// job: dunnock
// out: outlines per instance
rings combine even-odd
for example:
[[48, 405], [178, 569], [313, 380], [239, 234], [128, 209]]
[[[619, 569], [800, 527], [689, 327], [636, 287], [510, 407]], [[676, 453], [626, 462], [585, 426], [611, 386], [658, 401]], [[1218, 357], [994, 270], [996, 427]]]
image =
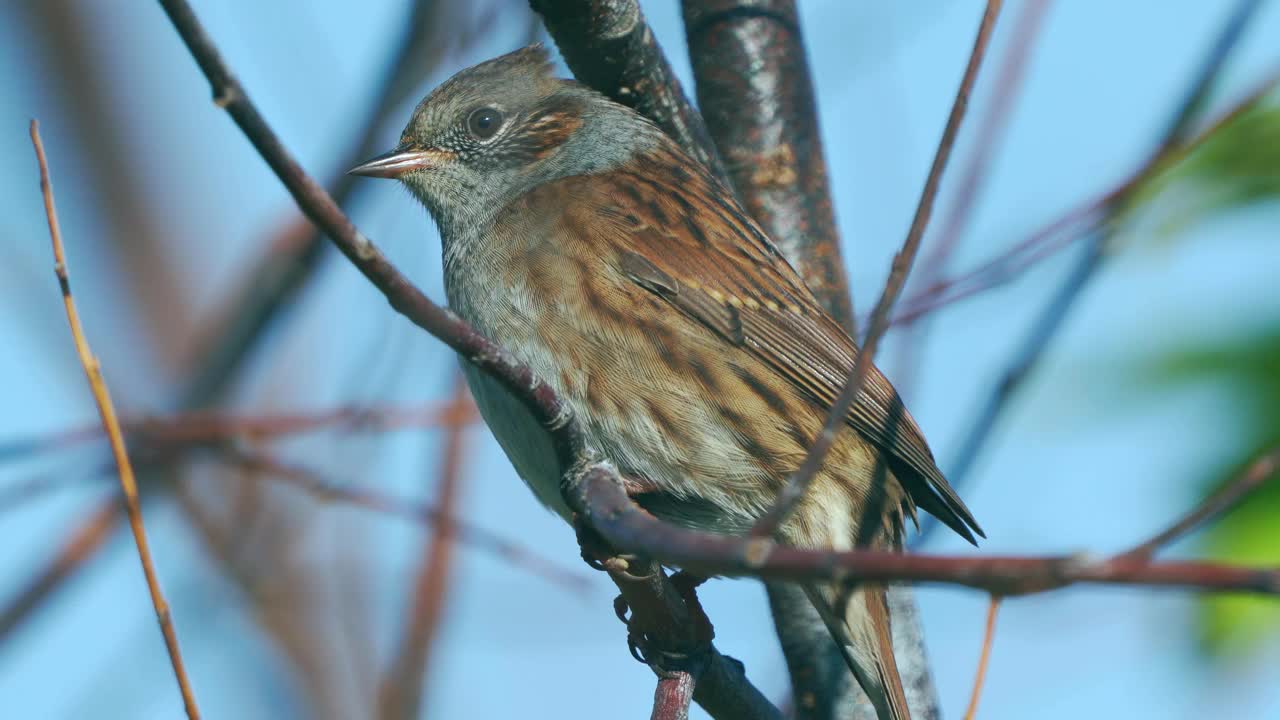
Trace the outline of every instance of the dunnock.
[[[356, 174], [399, 179], [423, 202], [442, 230], [446, 289], [451, 308], [550, 382], [576, 413], [591, 449], [620, 469], [642, 506], [668, 521], [719, 533], [743, 533], [767, 510], [792, 471], [801, 463], [854, 364], [857, 348], [726, 188], [648, 120], [576, 83], [555, 78], [546, 51], [534, 45], [465, 70], [439, 87], [418, 106], [395, 149], [352, 170]], [[842, 433], [800, 506], [779, 532], [780, 541], [804, 548], [901, 547], [905, 521], [919, 506], [971, 541], [978, 525], [937, 468], [919, 429], [884, 376], [873, 369]], [[893, 655], [884, 586], [864, 584], [849, 592], [838, 587], [806, 587], [882, 720], [905, 720], [909, 715]], [[562, 472], [547, 436], [523, 406], [483, 374], [467, 366], [467, 378], [481, 413], [522, 477], [542, 502], [569, 519], [559, 488]]]

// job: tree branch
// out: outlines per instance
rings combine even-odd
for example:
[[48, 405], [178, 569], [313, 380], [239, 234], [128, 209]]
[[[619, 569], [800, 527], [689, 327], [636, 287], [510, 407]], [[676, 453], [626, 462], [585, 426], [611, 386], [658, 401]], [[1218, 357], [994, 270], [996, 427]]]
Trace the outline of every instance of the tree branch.
[[[350, 432], [361, 431], [384, 431], [405, 428], [453, 428], [452, 423], [472, 424], [480, 419], [473, 405], [468, 402], [468, 411], [459, 414], [446, 406], [400, 407], [381, 406], [369, 407], [346, 406], [310, 412], [251, 414], [236, 414], [205, 411], [182, 412], [170, 415], [122, 418], [121, 426], [130, 444], [141, 443], [153, 448], [169, 448], [198, 445], [238, 439], [263, 440], [327, 430]], [[105, 435], [101, 424], [70, 428], [49, 434], [0, 442], [0, 464], [15, 461], [38, 453], [65, 450], [82, 443], [100, 439]]]
[[1121, 554], [1107, 559], [1083, 554], [1056, 556], [938, 556], [874, 550], [818, 551], [786, 547], [766, 538], [724, 536], [678, 528], [658, 520], [630, 501], [616, 475], [606, 465], [585, 468], [570, 488], [569, 502], [606, 541], [621, 551], [644, 554], [704, 575], [744, 576], [795, 581], [864, 582], [914, 581], [964, 586], [1003, 596], [1037, 594], [1076, 584], [1133, 585], [1244, 592], [1272, 595], [1280, 594], [1280, 568], [1254, 568], [1206, 562], [1154, 562]]
[[[1051, 0], [1032, 0], [1024, 5], [1014, 23], [1011, 46], [1003, 57], [995, 77], [992, 97], [976, 129], [973, 149], [967, 163], [955, 185], [955, 194], [930, 251], [923, 258], [912, 285], [926, 287], [937, 284], [969, 221], [970, 217], [983, 188], [993, 155], [1000, 145], [1012, 113], [1013, 103], [1020, 91], [1028, 57], [1050, 4]], [[902, 322], [904, 333], [899, 344], [897, 370], [894, 374], [895, 385], [904, 396], [908, 396], [916, 374], [917, 362], [927, 342], [928, 323], [913, 328], [911, 322]]]
[[1117, 198], [1130, 193], [1166, 169], [1178, 163], [1268, 94], [1280, 83], [1280, 67], [1270, 72], [1248, 92], [1188, 140], [1166, 150], [1165, 155], [1159, 158], [1150, 156], [1126, 178], [1106, 191], [1073, 208], [1025, 238], [973, 269], [951, 278], [940, 280], [905, 299], [899, 312], [894, 316], [893, 325], [909, 324], [928, 313], [1003, 285], [1083, 236], [1084, 232], [1072, 230], [1079, 225], [1091, 226], [1106, 206]]

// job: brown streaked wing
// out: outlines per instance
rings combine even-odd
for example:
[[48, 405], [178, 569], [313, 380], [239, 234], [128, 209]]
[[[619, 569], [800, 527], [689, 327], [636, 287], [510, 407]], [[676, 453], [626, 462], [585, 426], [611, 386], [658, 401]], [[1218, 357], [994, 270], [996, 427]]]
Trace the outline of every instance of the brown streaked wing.
[[[600, 194], [582, 207], [611, 208], [589, 225], [605, 220], [626, 242], [616, 242], [618, 269], [640, 287], [659, 296], [733, 345], [745, 348], [822, 408], [829, 411], [853, 368], [858, 351], [850, 337], [821, 308], [790, 265], [719, 183], [706, 173], [673, 172], [672, 167], [691, 162], [674, 147], [664, 147], [639, 159], [639, 168], [562, 181], [575, 184], [570, 195]], [[873, 366], [847, 420], [850, 426], [890, 455], [894, 471], [913, 501], [973, 543], [972, 531], [983, 534], [975, 519], [941, 474], [919, 429], [888, 380]], [[611, 238], [592, 238], [585, 241], [598, 245]], [[659, 182], [655, 178], [673, 178], [683, 182]]]

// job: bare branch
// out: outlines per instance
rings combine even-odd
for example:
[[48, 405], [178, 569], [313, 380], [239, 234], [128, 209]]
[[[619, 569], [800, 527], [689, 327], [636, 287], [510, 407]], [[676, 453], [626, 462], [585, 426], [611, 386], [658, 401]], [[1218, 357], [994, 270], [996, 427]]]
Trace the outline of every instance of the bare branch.
[[747, 576], [769, 579], [863, 582], [915, 581], [965, 586], [1004, 596], [1042, 593], [1075, 584], [1135, 585], [1280, 595], [1280, 568], [1253, 568], [1206, 562], [1155, 562], [1123, 555], [1103, 559], [1083, 554], [1059, 556], [935, 556], [886, 551], [816, 551], [787, 547], [767, 538], [725, 536], [679, 528], [661, 522], [634, 504], [625, 492], [618, 477], [608, 467], [594, 466], [583, 469], [568, 498], [574, 507], [607, 542], [621, 551], [639, 553], [706, 575]]
[[89, 383], [102, 423], [109, 438], [123, 493], [130, 525], [150, 596], [169, 656], [188, 718], [198, 720], [200, 714], [185, 669], [171, 617], [170, 609], [161, 589], [152, 559], [139, 504], [137, 485], [113, 404], [97, 358], [93, 355], [83, 331], [77, 309], [72, 295], [50, 176], [37, 122], [31, 120], [30, 131], [40, 170], [40, 180], [55, 262], [55, 272], [59, 282], [68, 321], [77, 353]]
[[[180, 406], [200, 408], [211, 404], [234, 378], [271, 327], [316, 273], [328, 245], [315, 228], [298, 233], [290, 232], [281, 235], [246, 276], [233, 304], [221, 313], [215, 327], [203, 333], [204, 341], [194, 354], [201, 360], [182, 392]], [[387, 62], [385, 75], [381, 78], [374, 106], [359, 127], [359, 135], [345, 155], [353, 163], [376, 152], [384, 121], [430, 73], [453, 46], [466, 42], [469, 31], [457, 32], [457, 19], [448, 15], [454, 4], [436, 0], [414, 0], [409, 16], [400, 26], [404, 30]], [[351, 176], [343, 173], [330, 182], [337, 204], [346, 204], [358, 187]], [[452, 28], [447, 34], [440, 28]], [[452, 34], [452, 43], [445, 41]]]
[[[446, 407], [431, 405], [420, 407], [361, 407], [347, 406], [310, 412], [259, 414], [235, 414], [207, 411], [201, 411], [122, 419], [121, 426], [130, 443], [144, 443], [152, 447], [171, 449], [237, 439], [264, 440], [325, 430], [378, 432], [407, 428], [452, 428], [451, 423], [474, 424], [480, 417], [470, 402], [466, 413], [457, 413]], [[100, 439], [104, 436], [101, 424], [78, 427], [30, 438], [20, 438], [0, 443], [0, 463], [15, 461], [36, 453], [65, 450], [78, 444]]]
[[216, 106], [226, 110], [295, 199], [299, 207], [316, 226], [323, 231], [356, 268], [382, 292], [394, 309], [423, 329], [437, 337], [467, 360], [491, 375], [525, 403], [536, 418], [552, 433], [558, 453], [566, 468], [576, 461], [582, 443], [569, 411], [551, 389], [505, 351], [449, 311], [432, 302], [385, 258], [379, 249], [355, 227], [325, 190], [306, 173], [277, 137], [223, 61], [218, 51], [185, 0], [158, 0], [209, 81]]
[[809, 484], [817, 474], [863, 385], [879, 342], [889, 325], [890, 313], [904, 285], [928, 223], [941, 179], [967, 108], [969, 94], [973, 86], [1001, 6], [1001, 0], [988, 0], [971, 53], [925, 184], [917, 209], [903, 246], [895, 256], [886, 285], [870, 319], [866, 340], [844, 387], [834, 403], [821, 432], [810, 448], [801, 466], [793, 473], [768, 512], [763, 515], [751, 529], [751, 536], [759, 538], [771, 536], [783, 523], [803, 496]]
[[373, 491], [331, 481], [309, 468], [280, 461], [268, 453], [232, 448], [221, 448], [218, 455], [239, 467], [261, 473], [267, 478], [289, 484], [321, 501], [342, 503], [401, 518], [416, 524], [438, 527], [441, 523], [449, 524], [454, 539], [468, 546], [487, 551], [519, 567], [576, 593], [586, 593], [590, 582], [582, 575], [566, 569], [526, 547], [478, 526], [468, 523], [453, 515], [446, 516], [441, 508], [433, 504], [390, 497]]
[[44, 606], [46, 602], [65, 580], [73, 576], [93, 558], [119, 526], [126, 515], [117, 497], [113, 496], [94, 507], [74, 528], [57, 551], [48, 562], [0, 612], [0, 641], [6, 639], [15, 628], [22, 624], [34, 610]]
[[[992, 157], [1002, 142], [1015, 100], [1020, 92], [1024, 70], [1030, 65], [1027, 61], [1043, 19], [1050, 5], [1051, 0], [1031, 0], [1021, 10], [1012, 29], [1012, 45], [1003, 57], [995, 78], [992, 98], [976, 130], [973, 150], [956, 184], [955, 196], [942, 223], [931, 251], [923, 257], [913, 285], [927, 287], [938, 281], [959, 241], [983, 188]], [[927, 341], [928, 324], [903, 337], [900, 344], [898, 370], [893, 377], [901, 394], [908, 395], [915, 375], [916, 361]], [[909, 327], [912, 323], [902, 322]]]

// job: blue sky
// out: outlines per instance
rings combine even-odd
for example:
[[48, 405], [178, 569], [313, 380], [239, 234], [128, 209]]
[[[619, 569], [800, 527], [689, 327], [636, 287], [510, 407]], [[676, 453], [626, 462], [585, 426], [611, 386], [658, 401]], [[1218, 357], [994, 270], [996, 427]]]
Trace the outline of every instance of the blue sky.
[[[290, 200], [228, 119], [210, 104], [206, 85], [156, 6], [66, 1], [92, 30], [86, 51], [102, 65], [113, 114], [78, 121], [22, 5], [0, 8], [0, 157], [6, 170], [0, 195], [0, 439], [92, 422], [95, 415], [61, 316], [25, 124], [33, 115], [43, 122], [77, 291], [89, 333], [123, 411], [138, 413], [168, 409], [190, 342], [153, 350], [147, 341], [157, 317], [197, 327], [263, 250], [259, 241], [290, 216]], [[1131, 234], [1082, 300], [1039, 371], [1013, 406], [963, 494], [990, 537], [977, 552], [939, 532], [931, 551], [1011, 553], [1117, 550], [1157, 529], [1195, 500], [1192, 480], [1234, 448], [1230, 397], [1214, 387], [1140, 401], [1125, 391], [1127, 362], [1186, 342], [1246, 333], [1280, 312], [1275, 204], [1208, 219], [1164, 244]], [[954, 267], [969, 267], [1125, 175], [1154, 142], [1230, 2], [1122, 2], [1056, 2], [1033, 53], [1023, 92]], [[882, 3], [829, 0], [803, 3], [838, 219], [859, 309], [871, 307], [906, 228], [972, 39], [981, 2], [952, 0]], [[1189, 593], [1083, 588], [1005, 603], [980, 714], [984, 718], [1280, 716], [1274, 673], [1280, 647], [1214, 667], [1196, 655]], [[628, 656], [603, 577], [581, 598], [476, 550], [461, 549], [425, 712], [432, 717], [591, 717], [645, 714], [654, 680]], [[268, 119], [307, 168], [323, 179], [338, 171], [372, 93], [406, 3], [292, 2], [273, 4], [196, 2], [198, 12]], [[89, 571], [0, 649], [0, 701], [14, 717], [175, 717], [179, 703], [130, 540], [120, 534]], [[452, 355], [399, 319], [354, 271], [332, 257], [231, 402], [243, 410], [425, 402], [446, 396], [452, 376]], [[305, 717], [286, 664], [245, 613], [245, 599], [215, 572], [172, 508], [157, 505], [146, 517], [199, 700], [208, 718]], [[349, 669], [334, 696], [364, 697], [394, 648], [407, 585], [416, 566], [421, 534], [403, 523], [350, 509], [308, 507], [290, 562], [327, 569], [325, 595], [365, 617], [348, 642], [367, 646], [373, 662]], [[969, 418], [1070, 259], [1064, 255], [998, 292], [940, 313], [909, 404], [945, 467]], [[130, 301], [128, 263], [96, 231], [110, 189], [91, 183], [77, 130], [84, 122], [117, 124], [126, 142], [126, 164], [168, 241], [165, 257], [190, 301], [185, 308], [145, 309]], [[468, 517], [580, 569], [573, 533], [533, 502], [485, 430], [470, 433], [464, 500]], [[350, 480], [409, 496], [429, 495], [438, 442], [430, 432], [291, 443], [285, 452]], [[959, 717], [971, 686], [986, 599], [965, 589], [927, 588], [919, 596], [944, 713]], [[0, 514], [0, 598], [8, 598], [108, 486], [83, 482]], [[785, 674], [758, 584], [717, 580], [703, 590], [721, 650], [743, 660], [756, 683], [774, 698], [785, 693]], [[433, 298], [442, 299], [438, 237], [422, 210], [390, 183], [377, 183], [351, 208], [355, 219]], [[1229, 67], [1217, 101], [1237, 96], [1280, 60], [1280, 5], [1268, 4]], [[433, 80], [522, 43], [524, 18], [502, 15], [465, 57], [453, 57]], [[676, 2], [648, 2], [645, 12], [690, 88]], [[100, 456], [85, 452], [0, 469], [0, 489], [39, 472], [82, 475]], [[1009, 2], [988, 67], [999, 61], [1020, 2]], [[410, 108], [408, 104], [381, 129], [390, 148]], [[218, 470], [196, 471], [202, 492], [216, 492]], [[980, 112], [990, 84], [981, 84], [975, 101]], [[892, 342], [881, 366], [893, 370]]]

